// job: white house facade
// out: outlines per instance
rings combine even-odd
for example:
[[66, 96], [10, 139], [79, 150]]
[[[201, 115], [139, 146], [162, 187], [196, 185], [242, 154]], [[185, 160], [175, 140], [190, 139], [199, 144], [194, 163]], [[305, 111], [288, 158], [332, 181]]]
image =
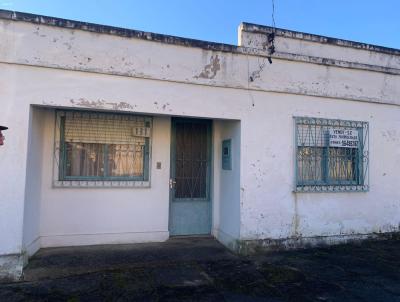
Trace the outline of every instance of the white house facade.
[[166, 241], [170, 236], [189, 235], [211, 235], [234, 251], [246, 253], [258, 248], [292, 248], [357, 240], [400, 231], [400, 50], [245, 23], [240, 25], [238, 46], [201, 41], [15, 12], [0, 10], [0, 124], [7, 126], [5, 145], [0, 147], [0, 278], [19, 278], [28, 258], [41, 248], [48, 247]]

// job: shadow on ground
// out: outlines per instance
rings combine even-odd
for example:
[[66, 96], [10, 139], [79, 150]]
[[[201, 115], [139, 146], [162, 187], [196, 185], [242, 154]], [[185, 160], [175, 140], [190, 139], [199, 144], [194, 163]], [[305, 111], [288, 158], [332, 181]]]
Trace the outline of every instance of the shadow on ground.
[[24, 282], [0, 284], [0, 301], [196, 301], [400, 301], [400, 240], [372, 241], [365, 241], [361, 243], [296, 251], [265, 253], [249, 257], [240, 257], [231, 253], [216, 241], [209, 238], [181, 238], [168, 240], [167, 243], [44, 249], [32, 258], [25, 271]]

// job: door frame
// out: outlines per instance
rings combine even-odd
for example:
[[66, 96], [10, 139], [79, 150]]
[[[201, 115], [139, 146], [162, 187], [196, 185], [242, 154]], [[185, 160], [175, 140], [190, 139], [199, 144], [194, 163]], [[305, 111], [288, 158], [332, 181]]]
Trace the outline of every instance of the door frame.
[[[209, 166], [207, 170], [206, 182], [207, 192], [207, 199], [203, 201], [209, 203], [209, 211], [210, 215], [209, 220], [209, 231], [208, 235], [212, 235], [213, 217], [213, 180], [214, 160], [213, 151], [214, 153], [213, 144], [213, 120], [209, 119], [197, 118], [175, 117], [171, 117], [171, 124], [170, 157], [170, 164], [169, 183], [175, 175], [176, 147], [176, 121], [187, 122], [200, 121], [208, 125], [207, 130], [207, 139], [209, 147], [207, 151], [209, 155]], [[169, 190], [169, 202], [168, 231], [171, 232], [171, 226], [172, 208], [171, 203], [174, 202], [174, 189], [171, 189], [170, 184], [168, 184]], [[192, 235], [180, 235], [183, 236], [190, 236]], [[181, 236], [179, 235], [171, 235], [174, 236]], [[193, 236], [200, 236], [194, 234]]]

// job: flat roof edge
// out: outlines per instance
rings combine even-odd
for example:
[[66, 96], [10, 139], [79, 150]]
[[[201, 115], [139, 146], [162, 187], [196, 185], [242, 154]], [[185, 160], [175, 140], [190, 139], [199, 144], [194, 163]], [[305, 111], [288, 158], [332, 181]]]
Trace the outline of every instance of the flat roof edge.
[[[5, 10], [0, 9], [0, 19], [27, 22], [71, 29], [75, 29], [102, 34], [106, 34], [129, 38], [133, 38], [188, 47], [195, 47], [210, 50], [226, 52], [239, 53], [240, 46], [181, 37], [142, 31], [131, 29], [93, 23], [72, 20], [21, 12]], [[240, 25], [240, 29], [246, 32], [258, 33], [262, 33], [266, 34], [274, 32], [278, 36], [320, 43], [353, 48], [383, 53], [393, 55], [400, 55], [400, 49], [386, 47], [358, 42], [323, 36], [301, 32], [249, 23], [243, 21]]]
[[365, 50], [384, 53], [394, 55], [400, 55], [400, 49], [393, 48], [370, 44], [348, 40], [313, 34], [302, 32], [267, 26], [243, 22], [239, 25], [241, 29], [246, 32], [257, 33], [261, 33], [268, 34], [274, 32], [278, 36], [302, 40], [319, 43], [328, 44], [344, 47], [348, 47]]
[[38, 24], [53, 26], [70, 29], [74, 29], [92, 32], [102, 34], [106, 34], [129, 38], [135, 38], [150, 41], [159, 42], [189, 47], [195, 47], [210, 50], [229, 52], [237, 52], [239, 46], [228, 44], [207, 41], [162, 34], [142, 31], [131, 29], [99, 24], [72, 20], [54, 17], [33, 14], [29, 13], [5, 10], [0, 9], [0, 19], [7, 20], [28, 22]]

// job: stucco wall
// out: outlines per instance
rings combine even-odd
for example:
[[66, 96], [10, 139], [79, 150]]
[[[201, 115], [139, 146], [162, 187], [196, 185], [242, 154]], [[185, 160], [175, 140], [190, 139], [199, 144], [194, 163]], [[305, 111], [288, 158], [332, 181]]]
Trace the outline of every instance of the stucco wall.
[[[400, 108], [396, 106], [367, 104], [340, 100], [329, 100], [321, 98], [309, 98], [301, 96], [254, 93], [253, 97], [255, 104], [255, 111], [242, 120], [243, 171], [242, 176], [243, 191], [242, 202], [241, 238], [246, 239], [277, 238], [365, 234], [375, 232], [387, 232], [399, 230], [400, 214], [400, 194], [397, 188], [400, 180]], [[369, 122], [369, 153], [370, 192], [335, 193], [293, 193], [294, 185], [294, 139], [293, 116], [305, 116], [356, 120]]]
[[321, 57], [328, 59], [337, 60], [343, 62], [347, 62], [347, 65], [355, 64], [359, 67], [363, 66], [373, 68], [373, 66], [387, 68], [387, 71], [394, 71], [400, 67], [400, 52], [399, 50], [382, 47], [328, 37], [324, 37], [307, 33], [295, 32], [283, 29], [274, 29], [270, 27], [262, 26], [254, 24], [242, 23], [239, 28], [239, 45], [263, 50], [266, 52], [269, 44], [268, 39], [268, 34], [275, 33], [274, 46], [278, 53], [294, 54], [300, 57], [302, 56]]
[[[155, 241], [162, 241], [168, 239], [168, 217], [169, 195], [168, 181], [169, 177], [169, 167], [170, 117], [153, 117], [152, 151], [151, 156], [151, 188], [56, 188], [52, 187], [53, 175], [55, 116], [54, 110], [48, 110], [43, 117], [45, 125], [42, 133], [43, 137], [41, 201], [40, 220], [40, 247], [113, 243], [125, 243]], [[161, 169], [156, 169], [155, 162], [161, 162]]]
[[24, 210], [23, 235], [23, 243], [24, 247], [31, 256], [40, 246], [40, 228], [41, 206], [41, 192], [43, 173], [43, 168], [48, 165], [43, 162], [45, 142], [48, 138], [45, 137], [44, 129], [46, 122], [46, 117], [49, 109], [37, 107], [31, 107], [30, 114], [30, 118], [28, 136], [28, 150], [26, 184]]
[[[0, 149], [1, 183], [4, 189], [0, 199], [0, 232], [5, 235], [0, 237], [0, 254], [18, 254], [22, 249], [22, 227], [28, 153], [29, 109], [31, 105], [131, 112], [162, 116], [155, 118], [152, 162], [163, 161], [163, 170], [152, 170], [152, 188], [148, 190], [137, 189], [133, 198], [128, 190], [118, 189], [119, 201], [115, 201], [112, 207], [106, 200], [113, 199], [116, 190], [56, 189], [51, 188], [52, 145], [50, 140], [44, 141], [43, 165], [41, 197], [42, 202], [40, 231], [45, 246], [66, 244], [69, 238], [74, 242], [114, 242], [105, 233], [123, 233], [134, 228], [138, 232], [163, 232], [167, 230], [168, 214], [168, 180], [167, 163], [169, 156], [169, 116], [187, 116], [240, 121], [240, 240], [361, 234], [399, 230], [400, 217], [400, 194], [397, 187], [400, 182], [400, 78], [396, 71], [378, 72], [373, 68], [350, 65], [335, 66], [329, 63], [273, 57], [273, 65], [266, 62], [266, 53], [261, 49], [233, 48], [231, 52], [170, 44], [166, 39], [163, 43], [150, 40], [124, 37], [10, 20], [0, 20], [0, 39], [5, 42], [0, 45], [0, 96], [3, 108], [0, 112], [0, 121], [8, 126], [6, 145]], [[294, 166], [293, 157], [293, 116], [304, 116], [367, 121], [370, 127], [370, 155], [369, 159], [370, 191], [361, 193], [293, 193]], [[52, 113], [46, 116], [45, 137], [52, 137]], [[228, 195], [221, 195], [219, 199], [219, 217], [226, 215], [223, 199]], [[219, 180], [221, 194], [228, 183], [221, 174]], [[376, 52], [363, 50], [363, 57], [376, 57]], [[399, 57], [393, 53], [391, 69], [395, 69]], [[316, 45], [316, 55], [324, 57], [323, 49]], [[355, 59], [353, 52], [346, 52], [347, 60]], [[237, 227], [226, 220], [226, 230]], [[239, 138], [239, 129], [231, 128], [232, 133]], [[221, 227], [223, 223], [214, 217], [215, 226]], [[82, 236], [84, 231], [101, 236]], [[120, 240], [134, 240], [129, 234]], [[148, 219], [146, 215], [155, 215], [156, 221]], [[59, 218], [60, 214], [68, 212], [72, 215]], [[136, 219], [131, 219], [134, 211]]]
[[[230, 248], [235, 249], [236, 242], [240, 237], [240, 188], [241, 186], [240, 181], [241, 163], [240, 159], [241, 145], [241, 129], [239, 121], [228, 121], [214, 120], [214, 149], [215, 158], [214, 173], [216, 180], [214, 184], [217, 188], [214, 200], [216, 210], [215, 213], [218, 216], [215, 234], [218, 239]], [[232, 170], [222, 170], [222, 141], [227, 139], [232, 139]]]
[[[151, 34], [143, 35], [149, 39], [135, 39], [113, 35], [96, 33], [25, 22], [18, 22], [0, 19], [0, 37], [4, 42], [0, 47], [0, 61], [8, 63], [101, 73], [195, 84], [225, 87], [329, 97], [370, 102], [400, 104], [399, 100], [396, 96], [400, 94], [398, 82], [399, 69], [397, 69], [398, 55], [381, 55], [373, 51], [360, 50], [363, 58], [370, 58], [369, 66], [350, 64], [358, 61], [359, 56], [356, 49], [340, 48], [337, 52], [348, 61], [332, 64], [327, 60], [314, 64], [308, 64], [314, 60], [307, 57], [307, 53], [326, 59], [323, 47], [318, 43], [314, 43], [313, 52], [305, 52], [302, 47], [294, 46], [289, 50], [301, 52], [291, 57], [278, 57], [288, 50], [282, 43], [282, 39], [277, 40], [276, 57], [273, 64], [268, 64], [266, 51], [258, 48], [240, 47], [236, 48], [232, 47], [233, 51], [212, 51], [198, 47], [186, 47], [170, 43], [168, 37], [164, 39], [165, 43], [153, 41]], [[79, 98], [68, 100], [71, 106], [84, 106], [89, 102], [94, 105], [110, 108], [118, 103], [105, 104], [99, 99], [83, 100]], [[391, 68], [387, 73], [365, 71], [383, 65]], [[49, 104], [57, 104], [58, 100], [41, 100]], [[210, 43], [207, 48], [214, 48]]]
[[[53, 187], [54, 141], [56, 134], [55, 109], [47, 107], [32, 107], [30, 116], [27, 181], [24, 217], [24, 246], [29, 256], [34, 254], [41, 247], [155, 241], [161, 241], [168, 238], [168, 213], [169, 193], [168, 186], [170, 160], [169, 155], [170, 147], [170, 117], [157, 116], [153, 118], [153, 127], [151, 169], [151, 188], [57, 188]], [[215, 236], [228, 245], [239, 239], [240, 217], [240, 122], [232, 121], [214, 120], [213, 125], [214, 140], [213, 144], [214, 154], [212, 184], [214, 191], [212, 198], [214, 218], [213, 225]], [[223, 171], [221, 167], [221, 141], [229, 138], [233, 139], [233, 171]], [[162, 170], [156, 170], [156, 162], [161, 162]]]
[[[241, 119], [242, 186], [241, 239], [262, 238], [281, 238], [298, 234], [305, 236], [372, 232], [380, 230], [385, 231], [397, 229], [399, 221], [399, 194], [396, 189], [400, 175], [394, 171], [399, 168], [399, 123], [400, 111], [398, 106], [293, 95], [278, 94], [212, 87], [119, 77], [50, 69], [10, 66], [5, 66], [12, 69], [18, 69], [20, 79], [31, 79], [27, 84], [19, 88], [19, 93], [23, 99], [20, 104], [34, 103], [32, 96], [41, 96], [37, 99], [56, 99], [68, 106], [70, 98], [75, 98], [79, 95], [86, 99], [96, 99], [101, 96], [105, 102], [123, 100], [139, 108], [140, 112], [151, 113], [157, 110], [164, 111], [163, 106], [166, 105], [166, 111], [171, 114], [217, 118], [229, 116]], [[366, 193], [340, 193], [318, 194], [292, 193], [294, 168], [293, 157], [293, 116], [310, 116], [368, 121], [370, 125], [370, 174], [371, 190]], [[203, 105], [205, 100], [213, 105], [208, 107]]]

